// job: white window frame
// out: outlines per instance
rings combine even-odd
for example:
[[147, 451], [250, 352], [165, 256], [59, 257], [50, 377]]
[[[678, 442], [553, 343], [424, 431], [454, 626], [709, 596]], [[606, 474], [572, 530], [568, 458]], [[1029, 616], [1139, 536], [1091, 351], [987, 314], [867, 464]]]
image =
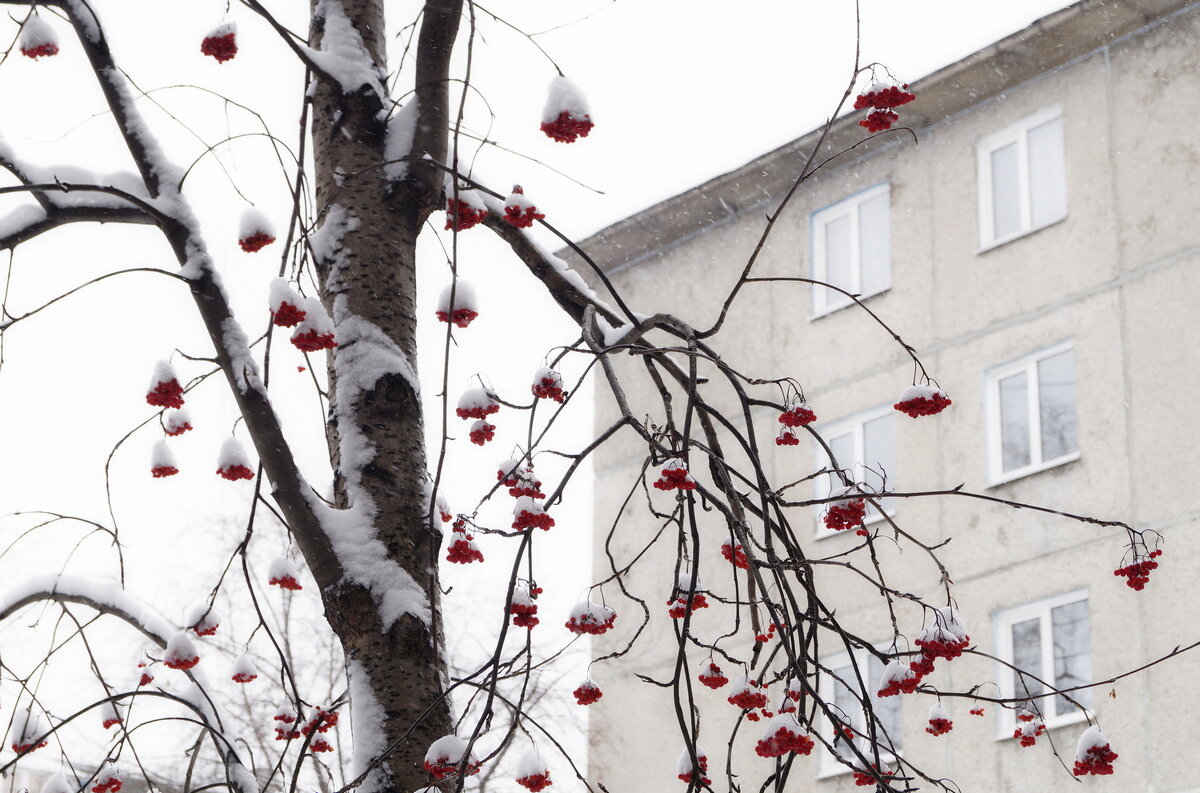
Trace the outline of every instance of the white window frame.
[[[1038, 362], [1075, 348], [1074, 341], [1068, 340], [987, 370], [985, 374], [985, 406], [987, 449], [987, 479], [990, 486], [997, 486], [1045, 470], [1078, 460], [1082, 455], [1079, 449], [1051, 459], [1043, 459], [1041, 440], [1040, 383], [1038, 376]], [[1003, 471], [1003, 450], [999, 387], [1000, 380], [1019, 373], [1026, 374], [1029, 424], [1030, 464], [1008, 471]], [[1076, 404], [1077, 416], [1079, 404], [1077, 399]], [[1076, 386], [1079, 381], [1076, 371]], [[1077, 433], [1076, 444], [1080, 440]]]
[[[1067, 186], [1064, 179], [1064, 210], [1061, 216], [1051, 218], [1035, 226], [1032, 217], [1032, 202], [1029, 167], [1028, 134], [1032, 129], [1054, 120], [1063, 118], [1061, 106], [1055, 105], [1024, 118], [1011, 125], [984, 138], [977, 145], [977, 173], [979, 212], [980, 253], [1064, 220], [1068, 215], [1066, 190]], [[1018, 194], [1020, 205], [1020, 225], [1017, 230], [1001, 237], [996, 237], [994, 231], [993, 192], [991, 159], [992, 153], [1012, 143], [1017, 143]], [[1065, 169], [1065, 125], [1063, 131], [1063, 156]]]
[[[1053, 686], [1054, 658], [1051, 612], [1055, 608], [1081, 601], [1088, 601], [1088, 589], [1076, 590], [1027, 604], [1002, 610], [993, 619], [996, 656], [1009, 664], [1013, 664], [1012, 625], [1035, 618], [1039, 618], [1042, 649], [1041, 665], [1043, 678]], [[1038, 710], [1043, 714], [1046, 727], [1050, 729], [1085, 721], [1087, 714], [1079, 708], [1065, 714], [1057, 714], [1055, 696], [1043, 696], [1037, 700]], [[1016, 697], [1016, 673], [1006, 665], [997, 663], [997, 678], [999, 682], [1000, 695], [1003, 699]], [[997, 732], [996, 740], [1012, 739], [1017, 723], [1014, 709], [998, 708]], [[1089, 638], [1091, 624], [1089, 608]]]
[[[848, 291], [859, 295], [860, 299], [883, 293], [891, 288], [890, 183], [884, 182], [851, 195], [833, 204], [810, 213], [810, 237], [812, 241], [812, 278], [817, 281], [827, 282], [825, 236], [826, 224], [844, 217], [849, 217], [851, 230], [850, 250], [851, 268], [851, 285]], [[882, 287], [870, 293], [862, 293], [862, 272], [859, 209], [860, 205], [881, 195], [888, 196], [889, 229], [887, 250], [886, 281]], [[826, 315], [853, 304], [851, 299], [827, 287], [813, 284], [813, 319]]]
[[[851, 773], [853, 769], [840, 762], [828, 748], [820, 744], [818, 751], [820, 756], [817, 778], [824, 779]], [[860, 673], [865, 675], [865, 682], [869, 696], [879, 681], [871, 678], [869, 673], [870, 655], [865, 648], [854, 649], [854, 658], [858, 665]], [[833, 675], [822, 671], [818, 680], [818, 693], [824, 702], [833, 703], [835, 694]], [[852, 665], [850, 652], [842, 652], [821, 661], [824, 669], [835, 670]], [[856, 736], [855, 740], [866, 733], [865, 712], [861, 708], [857, 714], [847, 714], [852, 717], [850, 726]], [[832, 740], [833, 723], [823, 711], [819, 716], [819, 729], [822, 735]], [[884, 763], [891, 765], [904, 755], [903, 742], [899, 752], [894, 753], [881, 747], [879, 756]], [[845, 679], [846, 684], [853, 689], [856, 681], [852, 679]], [[901, 716], [901, 732], [903, 719], [903, 710]], [[892, 736], [893, 741], [898, 737], [903, 736]]]
[[[862, 462], [866, 456], [864, 424], [870, 421], [895, 414], [894, 407], [886, 404], [853, 415], [821, 427], [816, 431], [828, 444], [828, 439], [852, 433], [854, 446], [854, 458], [847, 467], [845, 459], [837, 462], [853, 471], [855, 482], [862, 484], [862, 473], [866, 465]], [[826, 528], [823, 521], [825, 510], [821, 508], [816, 517], [815, 540], [854, 532], [846, 530], [840, 531]], [[814, 480], [814, 498], [828, 497], [821, 482], [831, 482], [835, 474], [827, 473]], [[831, 464], [823, 446], [816, 444], [817, 470], [829, 468]], [[866, 514], [864, 526], [870, 526], [885, 520], [884, 515], [876, 512]], [[889, 489], [895, 489], [895, 471], [886, 471]], [[897, 514], [894, 501], [884, 512], [890, 517]], [[841, 486], [834, 486], [833, 491], [839, 490]]]

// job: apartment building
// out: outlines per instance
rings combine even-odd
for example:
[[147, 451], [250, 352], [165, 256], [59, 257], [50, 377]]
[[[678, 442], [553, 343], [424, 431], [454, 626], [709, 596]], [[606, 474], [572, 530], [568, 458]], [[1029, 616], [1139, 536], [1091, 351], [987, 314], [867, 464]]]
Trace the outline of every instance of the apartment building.
[[[865, 484], [905, 492], [963, 486], [984, 495], [1106, 518], [1162, 532], [1164, 554], [1145, 591], [1133, 591], [1114, 575], [1126, 545], [1123, 531], [960, 497], [885, 500], [895, 520], [941, 550], [974, 646], [1062, 687], [1106, 680], [1200, 639], [1200, 602], [1192, 576], [1200, 567], [1200, 494], [1195, 436], [1200, 428], [1200, 153], [1194, 111], [1200, 104], [1200, 4], [1178, 0], [1084, 0], [911, 85], [917, 99], [900, 112], [918, 138], [895, 132], [837, 158], [808, 182], [780, 217], [757, 266], [756, 275], [814, 278], [854, 292], [912, 347], [954, 403], [940, 416], [914, 420], [891, 409], [915, 369], [905, 350], [844, 295], [819, 286], [783, 282], [751, 285], [713, 345], [743, 371], [762, 377], [795, 376], [803, 385], [820, 434]], [[772, 212], [818, 141], [817, 131], [620, 222], [582, 243], [636, 310], [672, 312], [702, 328], [711, 325]], [[1025, 748], [1013, 739], [1014, 712], [993, 706], [974, 718], [965, 699], [948, 702], [956, 729], [936, 739], [925, 732], [932, 697], [920, 694], [877, 701], [877, 711], [907, 759], [970, 792], [1070, 790], [1072, 761], [1085, 714], [1061, 697], [1042, 700], [1049, 740]], [[669, 620], [658, 608], [643, 639], [622, 662], [595, 666], [605, 697], [591, 708], [590, 776], [614, 793], [680, 789], [674, 762], [682, 744], [669, 693], [632, 675], [668, 676], [678, 648]], [[1191, 759], [1199, 649], [1081, 694], [1120, 756], [1114, 776], [1086, 778], [1088, 789], [1167, 792], [1200, 790]], [[638, 554], [657, 522], [625, 512], [635, 531], [608, 531], [645, 459], [645, 447], [626, 437], [596, 457], [596, 579]], [[1008, 666], [968, 655], [940, 668], [934, 685], [1014, 696], [1020, 682]], [[876, 593], [850, 585], [829, 596], [839, 616], [863, 635], [891, 641], [891, 625]], [[700, 691], [703, 734], [716, 789], [724, 789], [726, 726], [738, 717], [721, 692]], [[856, 790], [846, 767], [820, 748], [794, 765], [789, 790]], [[628, 578], [630, 589], [655, 606], [668, 597], [674, 549], [659, 543]], [[803, 444], [771, 450], [770, 463], [781, 482], [823, 467], [820, 449]], [[936, 577], [911, 549], [891, 557], [898, 587], [933, 598]], [[806, 549], [811, 556], [836, 556], [859, 539], [823, 529], [815, 509]], [[748, 723], [734, 746], [741, 769], [762, 762], [762, 773], [737, 780], [744, 790], [756, 789], [773, 766], [751, 751], [759, 728]], [[818, 158], [847, 148], [866, 135], [855, 112], [837, 121]], [[631, 404], [652, 404], [651, 384], [629, 379]], [[617, 631], [596, 641], [596, 655], [621, 647], [630, 634]], [[606, 598], [636, 623], [638, 608], [614, 591]], [[608, 427], [615, 415], [602, 394], [596, 426]], [[849, 656], [824, 658], [829, 669], [848, 669]], [[810, 498], [828, 494], [828, 477], [820, 477]], [[877, 675], [878, 661], [859, 658]]]

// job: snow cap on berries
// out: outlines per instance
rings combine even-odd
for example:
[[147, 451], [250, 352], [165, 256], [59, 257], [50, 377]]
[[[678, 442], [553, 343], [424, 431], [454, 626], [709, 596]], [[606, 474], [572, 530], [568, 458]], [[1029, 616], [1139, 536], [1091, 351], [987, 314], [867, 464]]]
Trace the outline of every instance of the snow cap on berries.
[[767, 696], [759, 685], [747, 675], [743, 675], [730, 689], [727, 699], [729, 703], [746, 710], [765, 708], [768, 703]]
[[178, 465], [173, 454], [169, 449], [164, 441], [160, 439], [154, 443], [151, 452], [151, 459], [150, 463], [151, 473], [154, 478], [161, 478], [171, 476], [179, 473]]
[[314, 352], [336, 347], [334, 324], [319, 299], [310, 296], [305, 298], [302, 306], [305, 316], [291, 336], [291, 343], [303, 352]]
[[881, 674], [877, 695], [881, 697], [893, 696], [902, 693], [913, 693], [921, 681], [921, 677], [909, 667], [910, 666], [897, 658], [888, 663]]
[[559, 403], [564, 402], [566, 394], [563, 387], [563, 379], [560, 373], [548, 367], [542, 367], [535, 373], [531, 390], [535, 397], [541, 399], [551, 399]]
[[[677, 762], [677, 774], [679, 779], [688, 784], [693, 784], [693, 773], [696, 769], [692, 761], [692, 754], [685, 745]], [[699, 767], [699, 782], [705, 785], [711, 784], [711, 780], [706, 776], [708, 760], [707, 756], [700, 744], [694, 744], [696, 763]]]
[[594, 603], [590, 599], [577, 602], [571, 611], [565, 626], [571, 633], [582, 634], [599, 635], [605, 633], [613, 627], [617, 614], [615, 610], [603, 604]]
[[69, 783], [65, 777], [64, 773], [60, 772], [49, 777], [45, 782], [41, 788], [40, 793], [76, 793], [77, 788]]
[[535, 793], [551, 785], [550, 772], [547, 764], [543, 758], [537, 753], [536, 749], [531, 747], [521, 758], [518, 763], [514, 775], [517, 783]]
[[44, 737], [49, 731], [47, 724], [40, 712], [35, 712], [31, 703], [18, 715], [14, 719], [12, 734], [16, 737], [12, 746], [14, 752], [32, 751], [45, 746], [46, 742]]
[[497, 479], [503, 486], [510, 487], [516, 486], [518, 475], [522, 467], [522, 458], [511, 458], [500, 464], [497, 473]]
[[289, 558], [285, 556], [274, 558], [268, 568], [268, 583], [289, 590], [301, 590], [302, 587], [298, 580], [298, 574], [295, 566]]
[[241, 655], [235, 661], [231, 671], [231, 677], [234, 682], [245, 684], [250, 682], [257, 678], [257, 670], [252, 660], [247, 655]]
[[930, 659], [941, 657], [949, 660], [959, 656], [968, 645], [970, 640], [966, 627], [956, 609], [950, 606], [935, 609], [931, 624], [924, 627], [921, 633], [914, 643], [922, 649], [923, 655]]
[[190, 611], [184, 624], [199, 636], [208, 636], [215, 635], [220, 623], [220, 615], [216, 610], [204, 604], [195, 607]]
[[227, 480], [234, 481], [242, 479], [254, 479], [254, 474], [251, 468], [250, 461], [240, 441], [235, 437], [230, 436], [223, 441], [218, 456], [218, 468], [216, 473]]
[[[460, 763], [466, 755], [468, 746], [467, 742], [454, 735], [448, 735], [434, 741], [428, 749], [424, 759], [424, 769], [436, 779], [441, 779], [456, 772]], [[466, 772], [468, 775], [478, 773], [479, 765], [473, 752], [468, 761]]]
[[186, 670], [196, 666], [200, 659], [194, 643], [185, 631], [179, 631], [174, 633], [168, 642], [163, 658], [164, 665], [171, 669]]
[[452, 521], [453, 514], [447, 500], [443, 494], [439, 492], [436, 496], [435, 503], [440, 520], [444, 523]]
[[148, 404], [159, 407], [178, 408], [184, 406], [183, 390], [173, 366], [167, 360], [161, 360], [156, 363], [146, 396], [146, 400]]
[[53, 56], [59, 52], [56, 35], [52, 27], [39, 15], [33, 14], [22, 24], [18, 41], [18, 45], [23, 55], [32, 59]]
[[767, 724], [755, 748], [756, 754], [762, 757], [780, 757], [790, 753], [809, 755], [816, 743], [806, 732], [796, 719], [794, 711], [781, 713], [773, 717]]
[[273, 226], [264, 212], [252, 206], [243, 212], [239, 223], [238, 244], [245, 253], [254, 253], [275, 241], [276, 237]]
[[102, 768], [98, 771], [93, 781], [93, 785], [91, 788], [92, 793], [118, 793], [122, 787], [122, 781], [118, 768], [110, 761], [106, 761]]
[[236, 23], [228, 21], [216, 27], [202, 40], [201, 47], [202, 54], [212, 57], [220, 63], [230, 60], [235, 57], [238, 51], [236, 40]]
[[686, 490], [693, 490], [696, 486], [696, 481], [689, 475], [687, 462], [680, 457], [673, 457], [665, 461], [660, 470], [660, 476], [653, 484], [655, 488], [666, 491], [675, 489]]
[[1111, 775], [1113, 771], [1112, 762], [1118, 758], [1117, 754], [1113, 752], [1109, 743], [1097, 725], [1093, 725], [1085, 730], [1078, 741], [1073, 772], [1075, 776], [1092, 775]]
[[549, 137], [558, 142], [571, 143], [581, 137], [586, 137], [594, 126], [586, 99], [578, 87], [562, 75], [553, 77], [549, 85], [547, 100], [543, 109], [541, 129]]
[[953, 723], [949, 714], [940, 702], [936, 702], [929, 708], [928, 725], [925, 729], [926, 732], [934, 736], [938, 736], [947, 733], [953, 729]]
[[114, 726], [123, 722], [123, 718], [116, 702], [109, 700], [100, 704], [98, 710], [103, 729], [109, 729]]
[[306, 312], [301, 309], [303, 299], [292, 287], [290, 282], [286, 278], [278, 277], [270, 281], [268, 298], [273, 324], [279, 327], [293, 327], [300, 323], [306, 317]]
[[546, 513], [541, 502], [534, 498], [527, 496], [517, 497], [513, 512], [514, 518], [511, 528], [519, 530], [536, 527], [544, 530], [548, 530], [555, 525], [554, 519]]
[[894, 409], [915, 418], [940, 413], [953, 402], [945, 391], [928, 385], [914, 385], [906, 388], [897, 402], [893, 405]]
[[[438, 320], [442, 322], [453, 322], [458, 328], [466, 328], [479, 314], [479, 304], [474, 288], [464, 279], [459, 278], [453, 283], [446, 286], [440, 293], [436, 313]], [[451, 294], [453, 290], [453, 307], [451, 303]]]
[[480, 387], [468, 389], [462, 393], [457, 403], [456, 414], [463, 419], [483, 419], [499, 411], [500, 407], [497, 394], [489, 389]]
[[532, 226], [535, 220], [544, 219], [545, 215], [539, 211], [534, 203], [526, 196], [520, 185], [514, 185], [512, 192], [505, 200], [504, 209], [504, 221], [517, 228], [527, 228]]
[[177, 436], [193, 429], [189, 412], [185, 409], [170, 410], [165, 414], [163, 424], [165, 433], [169, 436]]
[[480, 419], [473, 423], [468, 433], [469, 439], [473, 444], [482, 446], [494, 439], [496, 426], [487, 422], [486, 420]]
[[444, 184], [447, 206], [446, 213], [445, 230], [464, 231], [483, 221], [489, 213], [487, 206], [481, 194], [476, 190], [460, 186], [455, 195], [455, 183], [447, 173]]

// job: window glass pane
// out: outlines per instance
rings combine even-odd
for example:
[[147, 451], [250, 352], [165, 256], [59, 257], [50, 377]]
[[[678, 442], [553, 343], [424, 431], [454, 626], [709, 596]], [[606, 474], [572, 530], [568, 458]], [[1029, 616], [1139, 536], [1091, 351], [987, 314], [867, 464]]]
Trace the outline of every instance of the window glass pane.
[[[1036, 617], [1014, 624], [1011, 629], [1013, 653], [1012, 663], [1018, 669], [1028, 673], [1038, 679], [1045, 679], [1042, 668], [1042, 646], [1040, 618]], [[1040, 694], [1044, 688], [1036, 680], [1014, 673], [1014, 695], [1019, 697]]]
[[[882, 489], [886, 486], [890, 489], [896, 489], [896, 448], [895, 415], [893, 411], [883, 416], [863, 423], [864, 447], [864, 466], [860, 471], [859, 478], [864, 484], [877, 491]], [[890, 513], [894, 506], [891, 499], [885, 499], [881, 502], [884, 509]], [[886, 473], [886, 482], [881, 474]], [[874, 514], [872, 507], [869, 514]]]
[[[845, 723], [849, 724], [856, 735], [861, 734], [863, 721], [860, 700], [852, 691], [858, 689], [857, 681], [853, 667], [847, 664], [844, 666], [831, 669], [835, 676], [834, 687], [833, 712]], [[838, 755], [844, 757], [852, 756], [846, 741], [841, 740], [834, 743]], [[872, 684], [870, 680], [863, 680], [868, 687]]]
[[[873, 710], [884, 733], [879, 735], [878, 739], [882, 747], [890, 746], [894, 753], [902, 752], [902, 737], [900, 711], [902, 697], [894, 696], [883, 698], [878, 697], [876, 685], [869, 689]], [[883, 663], [874, 656], [869, 656], [869, 680], [877, 681], [881, 678], [883, 670]]]
[[[825, 274], [824, 281], [852, 292], [855, 288], [852, 279], [851, 242], [851, 224], [849, 215], [845, 215], [824, 224], [825, 260]], [[835, 305], [847, 302], [847, 298], [838, 293], [825, 290], [825, 301], [827, 305]]]
[[886, 193], [859, 204], [859, 211], [861, 285], [860, 290], [863, 295], [876, 294], [890, 287], [890, 197]]
[[1041, 226], [1063, 218], [1066, 214], [1066, 186], [1062, 119], [1058, 118], [1031, 129], [1028, 134], [1029, 179], [1032, 222], [1034, 226]]
[[[1090, 651], [1090, 635], [1087, 600], [1083, 600], [1053, 608], [1051, 612], [1051, 628], [1053, 640], [1054, 680], [1056, 688], [1066, 688], [1091, 682], [1092, 673]], [[1055, 701], [1055, 712], [1060, 715], [1074, 711], [1075, 707], [1062, 696], [1056, 696]], [[1070, 695], [1086, 707], [1091, 707], [1091, 689], [1076, 691]]]
[[[857, 459], [854, 434], [851, 432], [825, 439], [838, 466], [853, 478], [855, 474]], [[842, 482], [837, 473], [832, 472], [824, 478], [824, 485], [819, 487], [819, 497], [824, 498], [843, 488]], [[820, 465], [824, 467], [832, 467], [832, 464], [824, 453], [824, 449], [819, 449]]]
[[993, 151], [990, 155], [993, 217], [993, 238], [1000, 238], [1019, 230], [1021, 226], [1017, 143], [1014, 142]]
[[1073, 349], [1038, 361], [1038, 377], [1041, 431], [1042, 460], [1051, 460], [1078, 450], [1078, 433], [1076, 408], [1077, 392]]
[[1009, 471], [1028, 465], [1031, 461], [1030, 454], [1028, 394], [1026, 373], [1022, 373], [1001, 379], [998, 384], [999, 398], [1002, 463], [1002, 471]]

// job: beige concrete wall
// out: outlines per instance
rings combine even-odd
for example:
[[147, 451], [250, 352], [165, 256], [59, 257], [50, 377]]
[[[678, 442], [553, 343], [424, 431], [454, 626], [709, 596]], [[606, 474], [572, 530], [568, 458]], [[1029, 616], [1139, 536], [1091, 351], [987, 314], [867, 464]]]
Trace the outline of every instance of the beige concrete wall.
[[[892, 288], [867, 303], [920, 351], [926, 367], [952, 395], [955, 405], [940, 417], [915, 420], [897, 414], [898, 484], [905, 491], [959, 485], [985, 494], [1162, 529], [1167, 551], [1146, 592], [1132, 592], [1110, 573], [1123, 555], [1123, 531], [960, 497], [902, 501], [894, 519], [928, 544], [950, 540], [941, 553], [955, 581], [955, 596], [980, 650], [994, 651], [992, 617], [1000, 610], [1081, 588], [1088, 590], [1094, 677], [1103, 680], [1200, 638], [1200, 609], [1192, 577], [1200, 564], [1200, 488], [1195, 487], [1200, 375], [1200, 192], [1194, 109], [1200, 105], [1196, 50], [1200, 39], [1200, 11], [1191, 11], [979, 104], [922, 132], [920, 146], [900, 145], [829, 171], [808, 185], [781, 219], [758, 268], [761, 275], [809, 275], [809, 213], [881, 181], [891, 184]], [[713, 346], [752, 377], [798, 377], [823, 423], [893, 401], [912, 376], [908, 358], [878, 327], [853, 307], [813, 320], [809, 288], [794, 284], [753, 285]], [[646, 599], [652, 618], [637, 648], [624, 661], [595, 668], [606, 695], [592, 710], [591, 776], [614, 793], [675, 790], [674, 763], [681, 746], [669, 691], [638, 681], [630, 671], [668, 679], [678, 650], [664, 604], [672, 584], [676, 542], [668, 535], [627, 578], [632, 592]], [[985, 469], [983, 382], [988, 368], [1067, 339], [1075, 342], [1080, 459], [1003, 485], [988, 487]], [[1087, 779], [1089, 790], [1169, 793], [1195, 789], [1188, 724], [1200, 713], [1194, 685], [1200, 664], [1200, 650], [1094, 691], [1095, 711], [1120, 757], [1115, 777]], [[980, 254], [975, 145], [983, 136], [1053, 104], [1063, 108], [1069, 212], [1066, 220]], [[965, 702], [952, 703], [955, 732], [935, 740], [922, 732], [931, 697], [917, 694], [904, 698], [904, 757], [970, 791], [1046, 791], [1072, 784], [1045, 742], [1030, 750], [998, 738], [994, 707], [983, 720], [968, 716]], [[613, 278], [639, 311], [669, 311], [707, 328], [763, 229], [764, 206], [622, 271]], [[645, 457], [645, 445], [629, 434], [596, 458], [596, 576], [608, 575], [605, 536]], [[889, 620], [871, 588], [842, 570], [822, 570], [817, 580], [845, 623], [882, 642], [891, 640]], [[894, 587], [935, 599], [937, 574], [917, 548], [879, 543], [880, 558]], [[724, 746], [736, 713], [723, 694], [696, 687], [715, 788], [723, 790]], [[776, 450], [774, 416], [763, 413], [758, 428], [774, 481], [788, 482], [812, 470], [816, 451], [808, 445]], [[658, 530], [636, 493], [611, 549], [621, 566]], [[715, 515], [701, 526], [710, 555], [701, 558], [701, 582], [723, 595], [733, 594], [728, 566], [715, 554], [725, 530]], [[939, 665], [931, 684], [957, 690], [997, 677], [991, 661], [967, 657]], [[750, 751], [761, 725], [746, 724], [736, 746], [743, 790], [755, 789], [772, 766]], [[604, 594], [620, 610], [619, 631], [596, 642], [597, 655], [621, 646], [640, 622], [641, 609], [609, 585]], [[638, 361], [621, 360], [634, 412], [662, 416]], [[852, 536], [812, 539], [815, 516], [798, 510], [793, 520], [810, 556], [832, 555], [852, 545]], [[855, 790], [847, 775], [816, 781], [816, 760], [798, 760], [789, 790]], [[1081, 725], [1050, 730], [1054, 746], [1069, 766]], [[697, 616], [696, 632], [703, 635], [725, 626], [714, 608]], [[901, 610], [902, 629], [914, 636], [920, 616], [912, 609]], [[733, 654], [749, 655], [747, 639], [727, 644]], [[615, 417], [601, 406], [600, 428]], [[670, 498], [651, 490], [660, 507]]]

